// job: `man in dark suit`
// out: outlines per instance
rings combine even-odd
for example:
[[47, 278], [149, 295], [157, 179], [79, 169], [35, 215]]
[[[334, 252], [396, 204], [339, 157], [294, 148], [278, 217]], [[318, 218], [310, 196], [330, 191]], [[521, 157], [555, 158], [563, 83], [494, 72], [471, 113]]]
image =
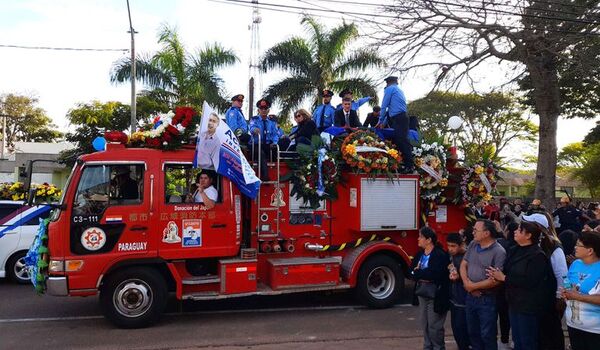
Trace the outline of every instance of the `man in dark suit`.
[[338, 127], [350, 127], [354, 128], [357, 127], [361, 127], [362, 125], [358, 117], [356, 110], [351, 110], [352, 100], [349, 98], [344, 98], [342, 102], [342, 109], [336, 111], [334, 117], [334, 125]]

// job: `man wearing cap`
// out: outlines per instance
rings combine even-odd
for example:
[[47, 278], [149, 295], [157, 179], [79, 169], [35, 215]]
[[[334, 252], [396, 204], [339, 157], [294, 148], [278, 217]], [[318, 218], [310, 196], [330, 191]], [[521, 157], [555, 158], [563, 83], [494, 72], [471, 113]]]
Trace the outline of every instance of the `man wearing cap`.
[[333, 95], [332, 90], [324, 89], [321, 94], [323, 100], [323, 104], [318, 106], [314, 111], [312, 117], [313, 120], [317, 126], [319, 132], [321, 132], [329, 127], [333, 125], [334, 120], [335, 108], [331, 104], [331, 99]]
[[398, 86], [398, 78], [394, 76], [390, 76], [385, 79], [386, 87], [384, 90], [384, 95], [381, 107], [381, 113], [377, 127], [382, 128], [386, 123], [394, 130], [393, 135], [393, 141], [396, 145], [402, 154], [405, 172], [412, 172], [414, 168], [412, 153], [412, 146], [409, 141], [408, 137], [409, 133], [409, 119], [407, 113], [406, 99], [403, 92]]
[[560, 199], [560, 207], [555, 210], [552, 214], [553, 217], [558, 217], [560, 224], [559, 232], [569, 229], [577, 232], [582, 230], [582, 226], [579, 220], [582, 218], [590, 220], [583, 212], [571, 204], [569, 197], [565, 196]]
[[[354, 101], [353, 98], [353, 93], [350, 89], [346, 88], [340, 92], [339, 97], [343, 99], [347, 98], [351, 100], [351, 110], [358, 111], [359, 108], [365, 103], [371, 100], [373, 98], [369, 96], [368, 96], [360, 98], [358, 101]], [[343, 102], [342, 104], [337, 105], [336, 110], [341, 110], [343, 107]]]
[[117, 166], [114, 170], [114, 176], [111, 184], [113, 188], [114, 194], [113, 198], [118, 199], [139, 199], [138, 183], [130, 177], [131, 169], [127, 166]]
[[231, 100], [233, 105], [226, 111], [226, 122], [229, 127], [240, 140], [241, 143], [247, 143], [249, 139], [248, 132], [248, 125], [246, 120], [241, 110], [242, 104], [243, 106], [244, 95], [240, 94], [234, 95]]
[[372, 112], [368, 114], [364, 124], [364, 126], [368, 128], [372, 128], [376, 126], [378, 124], [380, 115], [381, 107], [379, 106], [374, 106]]
[[[260, 135], [261, 163], [261, 179], [267, 181], [269, 180], [267, 169], [267, 150], [271, 147], [277, 145], [279, 138], [279, 134], [276, 123], [272, 120], [268, 118], [269, 111], [271, 104], [267, 99], [261, 99], [256, 104], [259, 115], [252, 117], [250, 124], [250, 131], [252, 135], [251, 143], [255, 145], [255, 146], [259, 144], [259, 137]], [[257, 157], [258, 148], [255, 148], [255, 157]]]

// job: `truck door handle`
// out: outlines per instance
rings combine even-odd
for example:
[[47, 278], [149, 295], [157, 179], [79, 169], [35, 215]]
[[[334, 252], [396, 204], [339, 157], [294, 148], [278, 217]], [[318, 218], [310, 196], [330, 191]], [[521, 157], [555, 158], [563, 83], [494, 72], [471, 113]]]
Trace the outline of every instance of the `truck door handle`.
[[223, 228], [227, 226], [228, 225], [223, 223], [221, 224], [213, 224], [212, 223], [211, 228]]
[[132, 231], [144, 231], [148, 229], [148, 227], [146, 226], [133, 226], [129, 229]]

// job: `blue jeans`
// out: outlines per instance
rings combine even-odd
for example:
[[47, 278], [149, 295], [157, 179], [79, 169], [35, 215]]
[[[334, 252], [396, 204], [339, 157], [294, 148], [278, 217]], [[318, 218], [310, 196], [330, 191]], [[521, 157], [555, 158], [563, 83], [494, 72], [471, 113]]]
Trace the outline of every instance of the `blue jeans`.
[[475, 350], [497, 350], [497, 319], [496, 294], [483, 295], [478, 298], [468, 294], [466, 298], [466, 313], [467, 327], [472, 349]]
[[514, 350], [519, 350], [538, 349], [539, 322], [538, 316], [534, 315], [521, 313], [509, 310], [509, 315], [512, 331], [512, 335], [514, 343]]
[[466, 311], [465, 306], [457, 306], [451, 303], [451, 325], [453, 333], [454, 338], [457, 344], [458, 350], [470, 350], [470, 342], [467, 328]]

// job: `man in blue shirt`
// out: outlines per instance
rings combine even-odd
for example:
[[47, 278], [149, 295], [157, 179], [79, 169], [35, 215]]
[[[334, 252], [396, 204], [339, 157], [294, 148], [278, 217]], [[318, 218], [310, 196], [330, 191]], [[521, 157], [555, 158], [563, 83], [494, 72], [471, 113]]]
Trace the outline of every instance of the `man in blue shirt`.
[[[254, 144], [254, 154], [255, 160], [258, 156], [259, 148], [261, 153], [260, 172], [260, 178], [264, 181], [269, 181], [269, 177], [267, 165], [267, 157], [269, 154], [268, 150], [278, 144], [279, 138], [279, 133], [276, 122], [268, 118], [269, 111], [271, 104], [267, 99], [261, 99], [256, 104], [259, 114], [251, 119], [249, 128], [252, 135], [251, 144]], [[259, 145], [259, 134], [260, 136], [260, 148]]]
[[414, 172], [414, 166], [412, 154], [412, 146], [409, 141], [408, 137], [409, 133], [409, 119], [407, 115], [407, 111], [406, 100], [403, 92], [398, 86], [398, 78], [394, 76], [390, 76], [385, 79], [386, 87], [384, 90], [384, 95], [381, 107], [381, 113], [377, 127], [382, 128], [387, 123], [394, 130], [393, 135], [393, 141], [396, 145], [402, 154], [404, 166], [404, 172], [409, 173]]
[[320, 133], [324, 130], [333, 125], [335, 109], [331, 104], [331, 99], [334, 93], [330, 90], [324, 89], [322, 92], [323, 104], [318, 106], [313, 113], [312, 118]]
[[234, 133], [239, 139], [241, 144], [246, 144], [249, 140], [248, 129], [248, 125], [246, 120], [241, 110], [243, 103], [244, 99], [244, 95], [240, 94], [234, 95], [231, 100], [233, 105], [226, 111], [225, 117], [227, 124]]
[[[345, 89], [338, 95], [343, 99], [348, 98], [352, 100], [351, 105], [351, 110], [358, 111], [359, 107], [361, 106], [372, 99], [372, 97], [368, 96], [360, 98], [358, 101], [354, 101], [353, 98], [353, 92], [349, 89]], [[336, 110], [341, 110], [343, 106], [340, 103], [336, 108]]]

